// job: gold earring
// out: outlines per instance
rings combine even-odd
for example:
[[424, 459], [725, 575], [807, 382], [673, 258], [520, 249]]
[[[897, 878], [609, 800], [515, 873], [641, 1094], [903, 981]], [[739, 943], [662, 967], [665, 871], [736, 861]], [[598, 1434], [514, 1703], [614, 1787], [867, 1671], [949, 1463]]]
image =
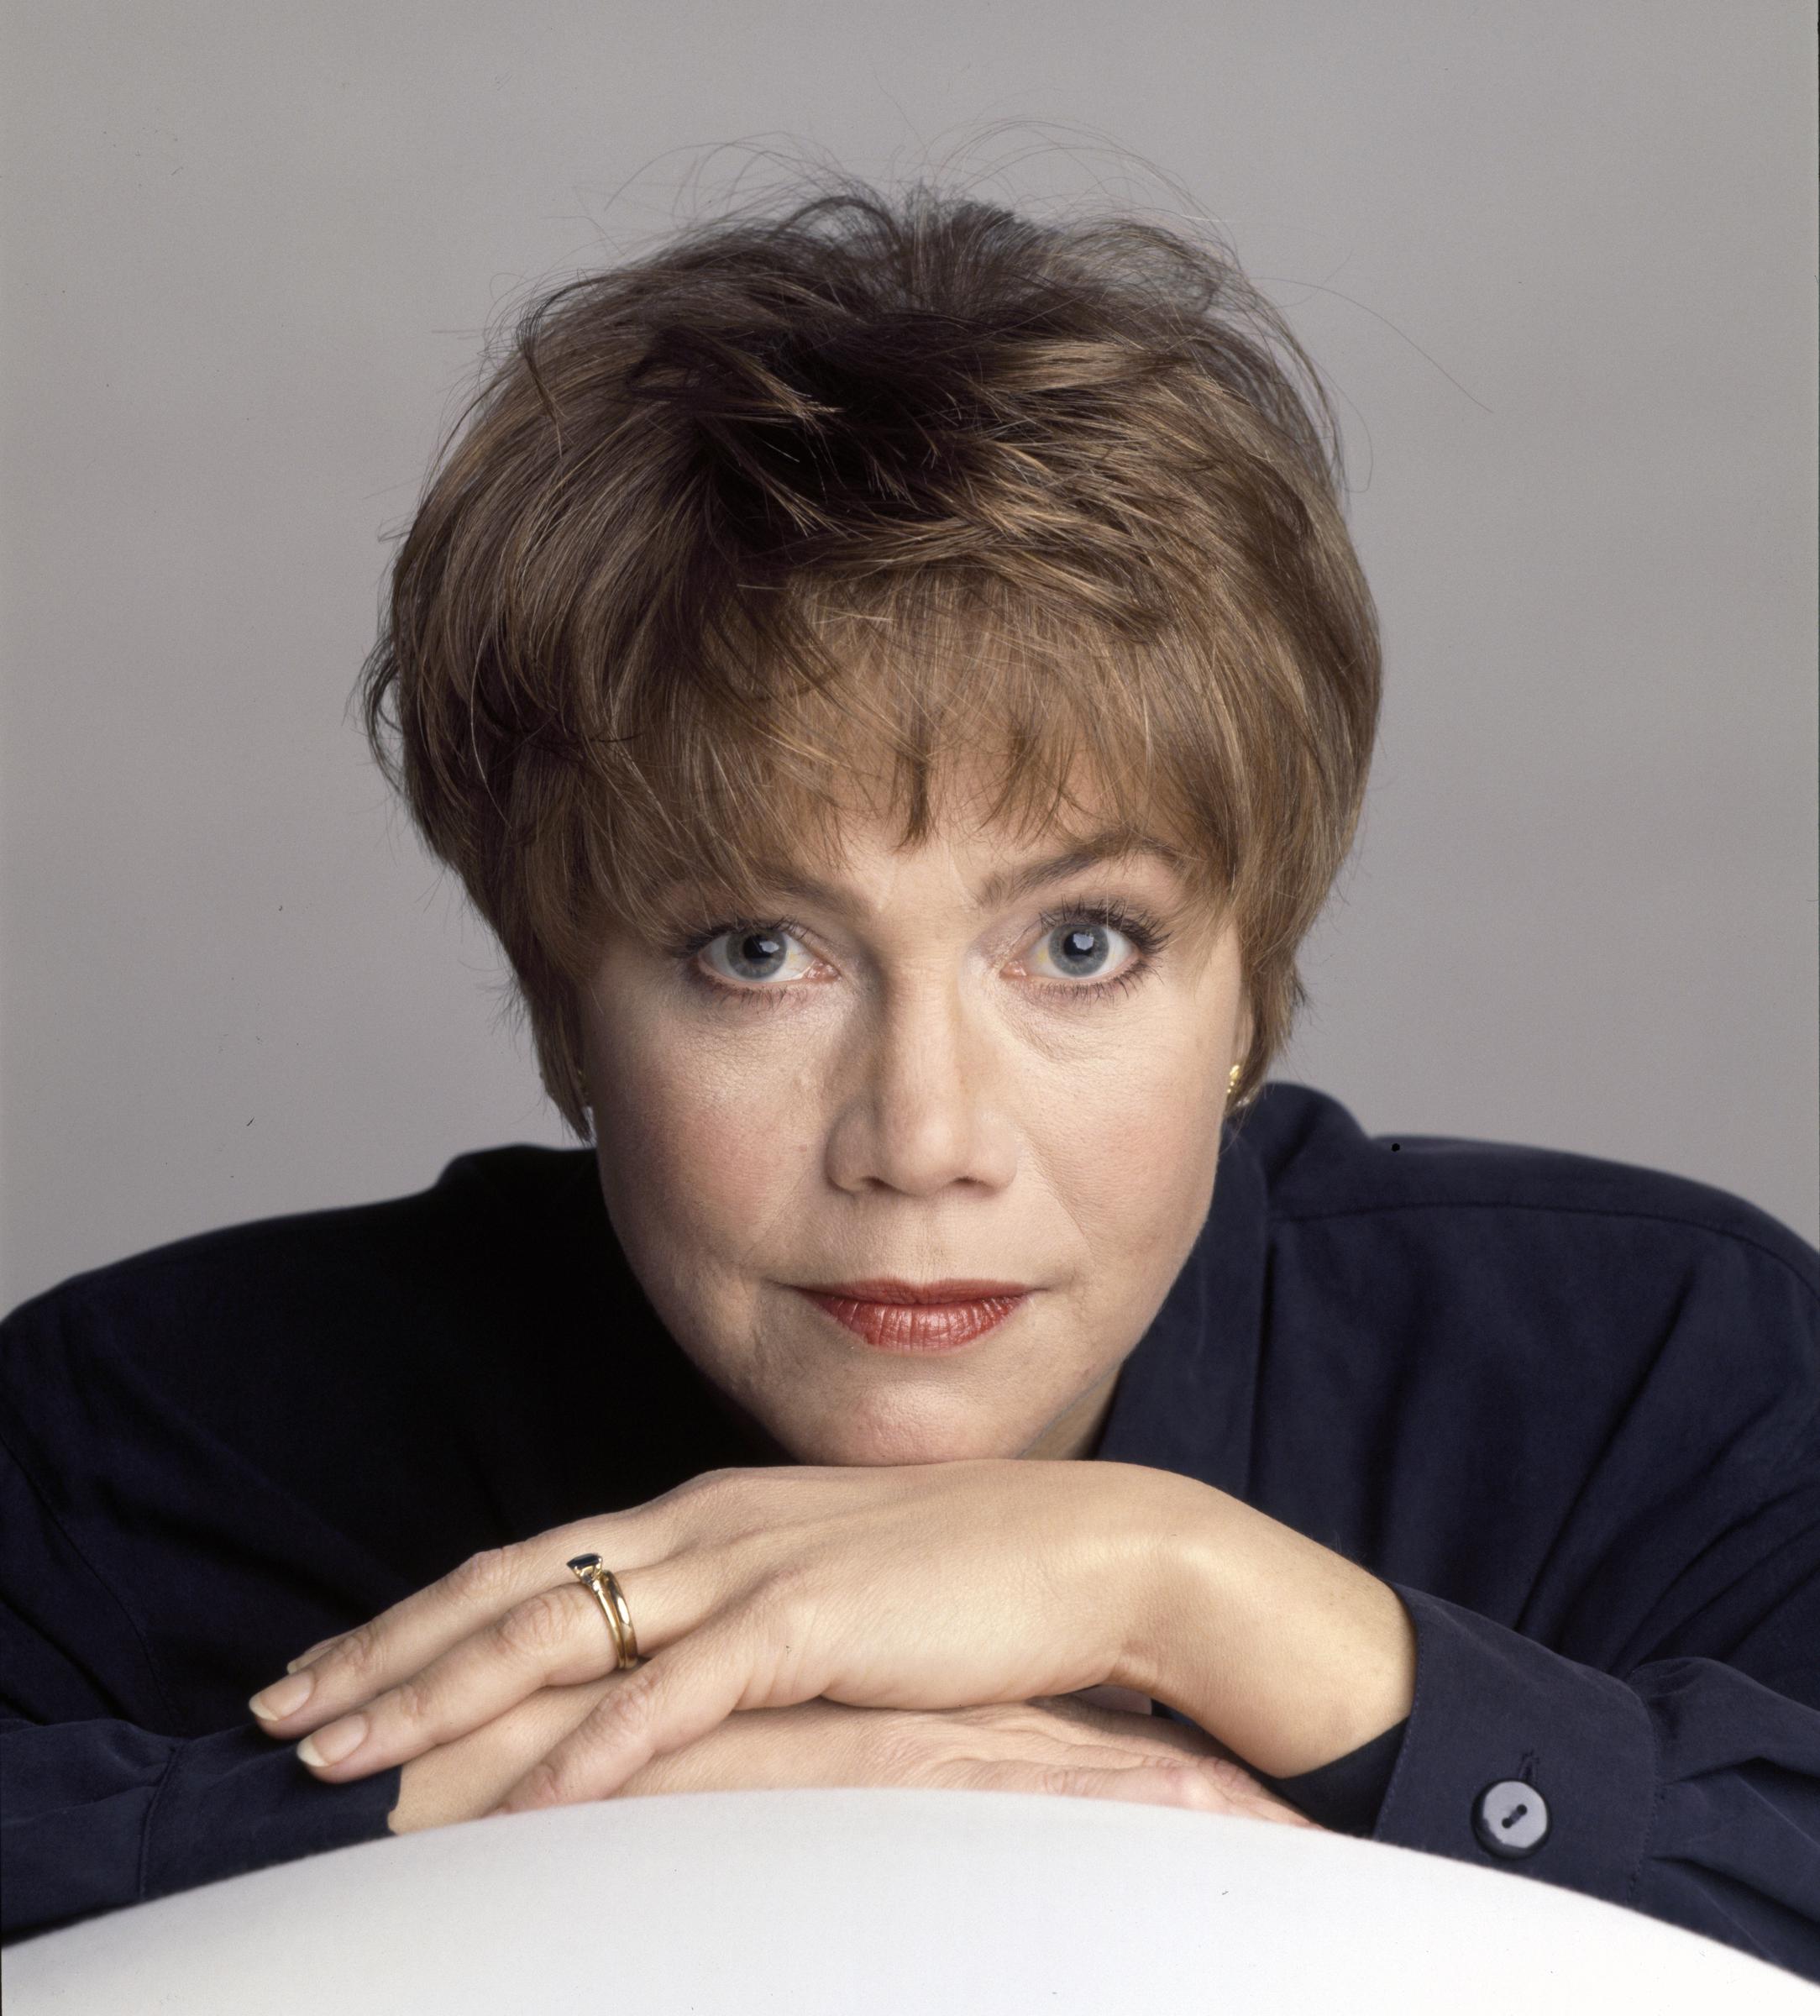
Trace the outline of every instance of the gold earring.
[[1228, 1100], [1231, 1099], [1243, 1071], [1243, 1064], [1235, 1064], [1229, 1074], [1227, 1097]]

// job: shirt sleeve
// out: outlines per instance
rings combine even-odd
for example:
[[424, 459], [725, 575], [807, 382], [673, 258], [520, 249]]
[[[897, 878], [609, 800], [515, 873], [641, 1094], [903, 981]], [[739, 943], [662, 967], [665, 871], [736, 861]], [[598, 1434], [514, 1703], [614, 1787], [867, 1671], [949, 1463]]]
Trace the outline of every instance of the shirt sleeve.
[[[1649, 1913], [1820, 1981], [1820, 1709], [1713, 1657], [1673, 1656], [1638, 1666], [1622, 1678], [1566, 1656], [1453, 1603], [1394, 1583], [1417, 1628], [1415, 1700], [1372, 1838], [1526, 1875]], [[1820, 1657], [1820, 1615], [1812, 1642]]]
[[1376, 1460], [1400, 1496], [1378, 1572], [1404, 1603], [1416, 1632], [1412, 1711], [1372, 1838], [1566, 1887], [1653, 1916], [1820, 1982], [1820, 1307], [1813, 1252], [1771, 1221], [1699, 1193], [1694, 1210], [1555, 1209], [1469, 1213], [1433, 1301], [1432, 1383], [1398, 1392], [1402, 1444]]
[[[191, 1714], [161, 1679], [156, 1636], [127, 1599], [146, 1599], [152, 1619], [171, 1610], [181, 1588], [229, 1633], [256, 1626], [232, 1586], [211, 1578], [229, 1549], [221, 1535], [177, 1520], [155, 1497], [125, 1495], [134, 1452], [123, 1436], [103, 1463], [82, 1463], [80, 1445], [41, 1485], [0, 1438], [0, 1944], [226, 1877], [386, 1834], [403, 1767], [335, 1785], [320, 1780], [238, 1707], [250, 1690], [217, 1645], [197, 1646], [198, 1671], [209, 1676], [205, 1700]], [[121, 1494], [113, 1552], [79, 1546], [55, 1493], [87, 1478]], [[101, 1381], [91, 1378], [71, 1402], [97, 1410], [106, 1404]], [[182, 1537], [165, 1541], [160, 1525], [173, 1526]], [[262, 1630], [252, 1641], [271, 1657]]]
[[[1497, 1202], [1301, 1226], [1297, 1259], [1416, 1340], [1405, 1356], [1385, 1352], [1395, 1380], [1337, 1454], [1308, 1436], [1259, 1490], [1290, 1524], [1356, 1557], [1398, 1593], [1415, 1630], [1416, 1670], [1411, 1710], [1370, 1837], [1629, 1907], [1820, 1982], [1820, 1279], [1812, 1252], [1770, 1221], [1705, 1193], [1643, 1195], [1622, 1172], [1563, 1201], [1554, 1180], [1523, 1210]], [[1324, 1484], [1330, 1476], [1366, 1494], [1362, 1518]], [[1295, 1313], [1302, 1336], [1318, 1335], [1319, 1305]], [[1348, 1347], [1361, 1362], [1378, 1332], [1366, 1326]]]
[[1323, 1766], [1291, 1777], [1276, 1778], [1254, 1772], [1261, 1782], [1324, 1829], [1356, 1835], [1370, 1835], [1375, 1825], [1398, 1758], [1408, 1724], [1406, 1718], [1352, 1751]]
[[101, 1718], [45, 1725], [8, 1714], [0, 1722], [0, 1941], [54, 1929], [97, 1913], [325, 1850], [380, 1837], [396, 1799], [401, 1767], [333, 1787], [315, 1780], [289, 1746], [279, 1746], [252, 1724], [192, 1739], [163, 1735], [118, 1719]]

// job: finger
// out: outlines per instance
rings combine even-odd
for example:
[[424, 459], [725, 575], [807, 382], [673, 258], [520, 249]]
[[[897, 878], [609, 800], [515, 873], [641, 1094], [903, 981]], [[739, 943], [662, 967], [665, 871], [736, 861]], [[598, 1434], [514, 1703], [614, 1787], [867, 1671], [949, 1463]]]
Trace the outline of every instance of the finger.
[[1227, 1752], [1211, 1748], [1199, 1730], [1186, 1730], [1160, 1718], [1133, 1728], [1128, 1726], [1115, 1732], [1118, 1738], [1153, 1756], [1162, 1756], [1166, 1761], [1175, 1758], [1206, 1766], [1227, 1763]]
[[1135, 1724], [1141, 1722], [1141, 1742], [1157, 1745], [1187, 1756], [1239, 1762], [1227, 1747], [1196, 1725], [1151, 1714], [1138, 1715], [1097, 1704], [1078, 1694], [1049, 1698], [1045, 1705], [1058, 1717], [1130, 1738]]
[[1229, 1810], [1250, 1817], [1319, 1830], [1319, 1824], [1288, 1803], [1272, 1793], [1244, 1771], [1209, 1760], [1199, 1767], [1202, 1775], [1216, 1788]]
[[977, 1761], [949, 1776], [962, 1788], [1111, 1799], [1210, 1810], [1222, 1810], [1225, 1803], [1217, 1791], [1191, 1766], [1152, 1763], [1111, 1767], [1034, 1764], [1014, 1761]]
[[500, 1795], [584, 1716], [599, 1698], [606, 1683], [547, 1690], [467, 1737], [411, 1762], [401, 1771], [397, 1799], [387, 1819], [388, 1831], [395, 1835], [479, 1818], [492, 1807]]
[[538, 1589], [558, 1586], [563, 1579], [563, 1560], [553, 1551], [566, 1543], [561, 1533], [473, 1554], [449, 1573], [389, 1608], [371, 1621], [317, 1649], [318, 1655], [251, 1698], [250, 1710], [270, 1732], [289, 1737], [320, 1726], [422, 1669], [430, 1661]]
[[343, 1634], [338, 1635], [317, 1641], [286, 1664], [286, 1673], [294, 1672], [310, 1664], [323, 1652], [340, 1642]]
[[336, 1719], [305, 1738], [297, 1749], [298, 1758], [328, 1782], [340, 1782], [364, 1777], [466, 1736], [543, 1690], [594, 1681], [616, 1670], [618, 1650], [590, 1591], [572, 1584], [535, 1591], [399, 1684], [380, 1692], [355, 1712]]
[[742, 1707], [787, 1706], [814, 1698], [822, 1690], [819, 1681], [779, 1691], [762, 1683], [755, 1672], [758, 1626], [748, 1611], [727, 1612], [681, 1637], [641, 1666], [623, 1674], [585, 1720], [511, 1789], [495, 1812], [522, 1812], [611, 1797], [647, 1763], [695, 1742]]

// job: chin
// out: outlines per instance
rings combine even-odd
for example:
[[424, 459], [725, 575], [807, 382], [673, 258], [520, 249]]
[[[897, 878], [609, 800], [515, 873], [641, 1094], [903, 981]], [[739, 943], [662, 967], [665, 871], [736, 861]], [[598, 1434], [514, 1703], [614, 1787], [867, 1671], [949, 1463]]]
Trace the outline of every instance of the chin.
[[891, 1467], [1018, 1456], [1034, 1436], [1035, 1429], [1022, 1436], [975, 1421], [946, 1421], [900, 1418], [892, 1421], [848, 1418], [817, 1422], [795, 1432], [780, 1425], [771, 1431], [801, 1463], [846, 1467]]

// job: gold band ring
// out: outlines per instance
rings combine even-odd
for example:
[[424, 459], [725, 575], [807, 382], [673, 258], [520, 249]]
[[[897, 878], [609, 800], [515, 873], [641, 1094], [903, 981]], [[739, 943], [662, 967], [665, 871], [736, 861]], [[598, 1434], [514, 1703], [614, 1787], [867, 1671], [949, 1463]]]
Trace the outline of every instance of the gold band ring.
[[615, 1644], [617, 1667], [622, 1671], [637, 1665], [639, 1656], [635, 1632], [622, 1588], [613, 1573], [604, 1567], [601, 1556], [590, 1553], [572, 1558], [565, 1564], [580, 1583], [590, 1588], [599, 1603]]

